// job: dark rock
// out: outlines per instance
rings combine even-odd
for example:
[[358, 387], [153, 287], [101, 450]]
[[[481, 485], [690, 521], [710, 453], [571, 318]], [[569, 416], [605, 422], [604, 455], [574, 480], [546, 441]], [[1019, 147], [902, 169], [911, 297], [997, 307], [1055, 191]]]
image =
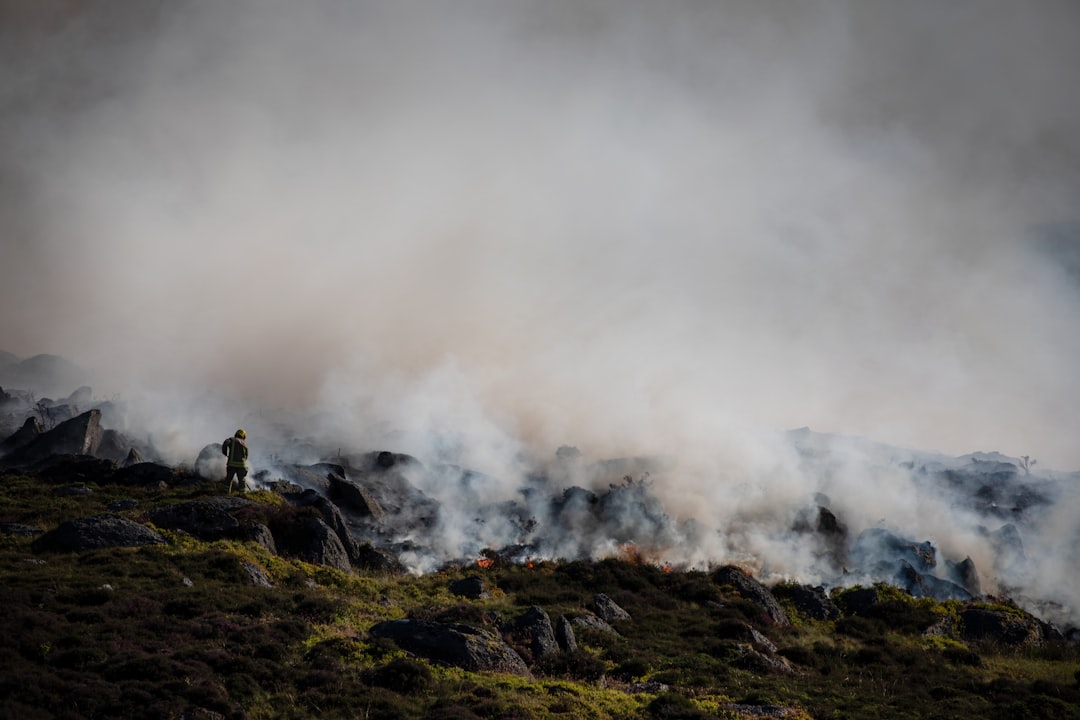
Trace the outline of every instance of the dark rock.
[[878, 607], [881, 604], [877, 588], [873, 587], [860, 587], [838, 595], [838, 605], [843, 613], [847, 615], [868, 616], [875, 614]]
[[920, 573], [905, 561], [901, 561], [901, 567], [894, 579], [895, 584], [916, 598], [930, 597], [942, 600], [956, 599], [965, 600], [973, 599], [971, 594], [958, 584], [929, 575]]
[[269, 528], [265, 524], [257, 523], [248, 528], [247, 539], [255, 542], [273, 555], [277, 554], [276, 544], [273, 536]]
[[808, 617], [819, 620], [830, 620], [839, 617], [840, 610], [828, 595], [822, 586], [815, 587], [808, 585], [782, 585], [772, 589], [774, 596], [788, 598], [798, 611]]
[[2, 462], [9, 467], [21, 467], [37, 463], [53, 455], [95, 455], [104, 432], [100, 424], [101, 412], [95, 408], [62, 423], [52, 429], [38, 435], [26, 444], [5, 455]]
[[239, 537], [241, 533], [240, 521], [234, 516], [235, 511], [255, 505], [251, 501], [238, 497], [216, 497], [208, 500], [182, 503], [155, 508], [148, 513], [148, 519], [157, 527], [183, 531], [197, 538], [207, 541]]
[[372, 494], [360, 485], [345, 478], [343, 470], [341, 476], [331, 473], [328, 477], [329, 486], [328, 497], [332, 500], [365, 517], [369, 517], [381, 522], [385, 516], [385, 512]]
[[252, 585], [258, 587], [272, 588], [273, 584], [266, 572], [261, 568], [247, 561], [242, 561], [241, 567], [250, 580]]
[[775, 672], [788, 675], [795, 675], [795, 670], [786, 658], [757, 650], [751, 643], [738, 643], [736, 647], [732, 664], [738, 667], [758, 673], [764, 673]]
[[731, 586], [737, 594], [759, 606], [772, 621], [780, 625], [788, 625], [790, 622], [785, 612], [771, 592], [764, 586], [740, 568], [729, 565], [721, 568], [714, 573], [713, 580], [717, 584]]
[[354, 568], [372, 571], [387, 572], [398, 574], [405, 572], [405, 566], [391, 553], [374, 547], [369, 543], [354, 544], [356, 549], [349, 555]]
[[599, 593], [594, 596], [594, 607], [597, 615], [608, 623], [631, 619], [631, 615], [613, 601], [605, 594]]
[[978, 574], [973, 561], [969, 556], [959, 563], [946, 562], [948, 579], [964, 588], [971, 596], [976, 597], [981, 595], [981, 585]]
[[335, 533], [350, 562], [357, 561], [358, 565], [364, 560], [370, 561], [371, 557], [361, 558], [362, 550], [360, 545], [352, 535], [341, 511], [336, 505], [318, 492], [309, 488], [298, 494], [283, 495], [287, 500], [300, 507], [310, 507], [317, 511], [324, 521]]
[[139, 505], [139, 501], [132, 498], [123, 498], [111, 502], [107, 505], [107, 509], [111, 511], [122, 511], [136, 509]]
[[0, 534], [15, 536], [31, 536], [40, 534], [45, 531], [40, 528], [23, 524], [15, 523], [0, 523]]
[[330, 566], [348, 573], [352, 569], [348, 554], [337, 533], [319, 518], [309, 517], [300, 521], [298, 529], [299, 533], [304, 540], [297, 554], [300, 559], [313, 564]]
[[406, 619], [378, 623], [370, 629], [370, 636], [374, 638], [387, 638], [394, 641], [402, 649], [434, 661], [476, 672], [504, 672], [526, 677], [531, 675], [523, 659], [499, 637], [485, 630], [462, 624], [446, 624], [427, 621]]
[[93, 489], [85, 485], [71, 485], [60, 487], [55, 489], [54, 493], [58, 496], [85, 496], [93, 494]]
[[572, 625], [565, 616], [560, 615], [555, 626], [555, 639], [560, 649], [565, 652], [570, 653], [575, 652], [578, 648], [575, 634]]
[[477, 576], [462, 579], [451, 582], [449, 586], [450, 592], [456, 595], [476, 600], [490, 598], [490, 594], [485, 587], [483, 579]]
[[134, 444], [132, 440], [118, 431], [111, 429], [107, 429], [103, 431], [102, 438], [95, 456], [102, 458], [121, 462], [128, 458], [130, 453], [135, 452], [134, 448]]
[[100, 459], [85, 455], [52, 455], [29, 467], [29, 470], [42, 479], [54, 483], [73, 484], [91, 482], [99, 484], [109, 482], [116, 469], [116, 465], [113, 461]]
[[6, 455], [29, 444], [45, 431], [37, 417], [28, 417], [20, 428], [14, 433], [5, 439], [0, 445], [0, 456]]
[[140, 452], [136, 448], [132, 447], [125, 458], [121, 462], [120, 466], [125, 468], [142, 463], [144, 460]]
[[1041, 645], [1044, 639], [1043, 624], [1033, 616], [1016, 608], [1002, 609], [1003, 610], [972, 608], [960, 613], [961, 637], [967, 641], [981, 641], [988, 640], [1011, 646], [1034, 646]]
[[591, 613], [588, 613], [583, 615], [574, 617], [571, 621], [571, 625], [591, 630], [614, 634], [618, 634], [614, 628], [603, 619]]
[[889, 577], [897, 570], [901, 562], [906, 562], [920, 573], [927, 573], [936, 566], [936, 550], [930, 542], [917, 543], [899, 536], [882, 528], [871, 528], [862, 532], [856, 540], [850, 554], [851, 560], [859, 570], [883, 580]]
[[75, 552], [112, 547], [131, 547], [165, 543], [164, 538], [157, 532], [138, 523], [113, 514], [105, 514], [96, 516], [68, 521], [37, 539], [34, 544], [35, 551]]
[[514, 636], [525, 640], [528, 644], [534, 661], [540, 657], [558, 652], [560, 648], [556, 640], [554, 630], [549, 616], [541, 607], [534, 605], [513, 621], [512, 626], [509, 630]]

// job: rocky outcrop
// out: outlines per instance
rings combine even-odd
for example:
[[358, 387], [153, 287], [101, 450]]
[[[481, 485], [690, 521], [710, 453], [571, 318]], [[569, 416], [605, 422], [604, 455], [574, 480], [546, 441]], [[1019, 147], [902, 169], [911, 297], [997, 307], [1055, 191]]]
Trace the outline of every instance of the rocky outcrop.
[[27, 445], [32, 442], [45, 431], [40, 421], [35, 417], [28, 417], [20, 428], [0, 443], [0, 457], [6, 455]]
[[961, 612], [959, 618], [962, 638], [967, 641], [989, 641], [1010, 646], [1038, 646], [1043, 644], [1052, 632], [1052, 628], [1033, 616], [1017, 608], [976, 607], [967, 609]]
[[37, 435], [29, 442], [5, 455], [0, 462], [6, 467], [21, 467], [40, 462], [53, 455], [95, 455], [104, 431], [100, 424], [101, 412], [95, 409], [86, 412], [62, 423], [52, 429]]
[[603, 619], [591, 613], [588, 613], [583, 615], [577, 616], [570, 621], [571, 625], [588, 630], [593, 630], [606, 633], [614, 634], [618, 634], [616, 630]]
[[571, 622], [564, 616], [560, 615], [555, 626], [555, 639], [560, 649], [569, 653], [575, 652], [578, 648], [576, 637]]
[[379, 522], [383, 521], [385, 517], [385, 512], [374, 496], [359, 484], [346, 479], [343, 475], [329, 474], [328, 479], [329, 484], [328, 495], [330, 499], [363, 517], [369, 517]]
[[241, 567], [253, 586], [259, 587], [272, 588], [273, 584], [269, 576], [263, 569], [256, 565], [246, 561], [242, 561]]
[[630, 614], [613, 601], [610, 597], [602, 593], [597, 593], [594, 598], [594, 607], [596, 614], [607, 623], [632, 619]]
[[241, 536], [241, 523], [233, 514], [239, 509], [255, 506], [253, 502], [237, 497], [215, 497], [207, 500], [182, 503], [157, 508], [148, 512], [148, 518], [156, 527], [182, 531], [202, 540], [210, 541]]
[[558, 652], [560, 647], [556, 639], [555, 632], [549, 616], [541, 607], [534, 605], [512, 622], [506, 630], [510, 635], [520, 640], [529, 647], [533, 661], [541, 657]]
[[719, 585], [731, 586], [737, 594], [759, 606], [774, 623], [781, 625], [789, 625], [790, 621], [785, 612], [771, 592], [764, 586], [740, 568], [729, 565], [721, 568], [713, 574], [713, 581]]
[[96, 516], [71, 520], [63, 523], [54, 530], [38, 538], [33, 545], [34, 551], [76, 552], [113, 547], [133, 547], [157, 544], [165, 544], [165, 539], [157, 532], [134, 521], [112, 514], [105, 514]]
[[428, 659], [471, 671], [508, 673], [528, 677], [532, 675], [523, 659], [499, 637], [489, 631], [462, 624], [447, 624], [428, 621], [406, 619], [379, 623], [372, 627], [368, 634], [373, 638], [386, 638], [392, 640], [402, 649]]
[[802, 615], [818, 620], [830, 620], [839, 617], [840, 611], [822, 586], [798, 585], [780, 585], [771, 590], [775, 597], [788, 599]]
[[449, 586], [449, 590], [452, 594], [474, 600], [490, 598], [490, 594], [485, 587], [483, 579], [477, 576], [462, 579], [451, 582]]
[[319, 518], [308, 517], [298, 521], [297, 533], [301, 540], [301, 544], [296, 553], [299, 558], [312, 564], [325, 565], [347, 572], [351, 571], [351, 565], [348, 554], [337, 533]]

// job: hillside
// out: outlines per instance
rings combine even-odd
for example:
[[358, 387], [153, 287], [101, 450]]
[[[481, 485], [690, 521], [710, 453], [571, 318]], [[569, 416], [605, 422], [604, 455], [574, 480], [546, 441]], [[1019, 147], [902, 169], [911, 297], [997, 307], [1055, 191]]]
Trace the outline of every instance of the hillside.
[[[222, 485], [173, 472], [168, 481], [137, 482], [106, 464], [57, 458], [40, 474], [7, 471], [0, 483], [3, 630], [0, 716], [17, 718], [687, 718], [790, 717], [965, 718], [1080, 718], [1080, 649], [1009, 602], [917, 599], [888, 586], [850, 588], [808, 601], [805, 587], [778, 584], [762, 595], [752, 579], [729, 567], [708, 571], [669, 571], [634, 558], [517, 564], [490, 550], [474, 563], [452, 564], [418, 576], [389, 568], [339, 570], [268, 549], [265, 539], [199, 539], [189, 531], [154, 526], [149, 517], [168, 518], [161, 510], [222, 502]], [[404, 618], [434, 629], [473, 628], [490, 646], [509, 647], [527, 670], [468, 669], [431, 646], [376, 636]], [[73, 551], [70, 520], [108, 514], [159, 534], [162, 541], [131, 547], [104, 547], [103, 535], [83, 535], [89, 549]], [[280, 539], [310, 515], [271, 490], [248, 493], [246, 509], [230, 513], [245, 527], [269, 526]], [[567, 620], [577, 648], [545, 642], [552, 626], [565, 630]], [[187, 525], [207, 537], [204, 525]]]

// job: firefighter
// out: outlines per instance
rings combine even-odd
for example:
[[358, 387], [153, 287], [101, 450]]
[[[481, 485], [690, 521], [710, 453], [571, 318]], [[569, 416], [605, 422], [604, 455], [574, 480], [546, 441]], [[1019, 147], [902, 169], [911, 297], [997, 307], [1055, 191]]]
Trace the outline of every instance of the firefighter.
[[246, 484], [248, 449], [246, 442], [246, 431], [239, 428], [232, 437], [225, 440], [222, 444], [222, 452], [227, 458], [227, 471], [226, 480], [228, 484], [228, 494], [232, 494], [233, 481], [238, 481], [240, 494], [246, 492]]

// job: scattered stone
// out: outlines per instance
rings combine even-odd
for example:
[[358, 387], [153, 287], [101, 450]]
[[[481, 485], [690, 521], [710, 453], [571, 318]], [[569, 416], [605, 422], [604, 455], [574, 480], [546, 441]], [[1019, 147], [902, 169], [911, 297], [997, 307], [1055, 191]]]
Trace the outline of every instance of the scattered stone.
[[0, 456], [6, 455], [29, 444], [45, 431], [37, 417], [28, 417], [20, 428], [14, 433], [5, 439], [0, 445]]
[[893, 580], [894, 584], [903, 589], [915, 598], [930, 597], [942, 600], [954, 599], [967, 600], [973, 599], [971, 594], [961, 586], [949, 581], [938, 578], [932, 575], [919, 573], [907, 561], [901, 561], [899, 570]]
[[772, 589], [774, 595], [788, 598], [798, 611], [808, 617], [819, 620], [831, 620], [840, 616], [840, 610], [827, 594], [823, 586], [814, 587], [809, 585], [782, 585]]
[[312, 564], [325, 565], [347, 572], [351, 571], [351, 565], [348, 554], [337, 533], [319, 518], [309, 517], [300, 521], [298, 530], [303, 539], [303, 544], [297, 553], [299, 558]]
[[618, 634], [616, 630], [604, 620], [594, 614], [588, 613], [587, 614], [575, 617], [571, 621], [572, 625], [587, 629], [600, 631], [605, 633]]
[[2, 462], [6, 467], [22, 467], [34, 464], [46, 459], [53, 455], [95, 455], [104, 432], [100, 424], [101, 414], [99, 410], [93, 409], [61, 423], [54, 428], [39, 434], [30, 441], [5, 455]]
[[342, 505], [363, 517], [369, 517], [380, 522], [385, 518], [385, 512], [373, 495], [360, 485], [345, 478], [343, 474], [339, 476], [332, 473], [328, 475], [329, 484], [328, 495], [330, 499]]
[[757, 672], [777, 672], [790, 675], [795, 674], [795, 669], [786, 658], [758, 651], [751, 643], [737, 643], [736, 648], [736, 655], [733, 661], [733, 665]]
[[1011, 608], [998, 610], [994, 609], [971, 608], [960, 613], [961, 637], [967, 641], [981, 641], [988, 640], [1011, 646], [1040, 646], [1044, 640], [1043, 624], [1033, 616], [1019, 609]]
[[33, 526], [16, 523], [0, 523], [0, 534], [15, 536], [31, 536], [43, 533], [43, 529]]
[[269, 528], [265, 524], [259, 523], [255, 523], [248, 531], [248, 540], [252, 541], [263, 547], [272, 555], [277, 555], [277, 550], [275, 540]]
[[597, 615], [609, 624], [614, 621], [631, 620], [631, 615], [613, 601], [610, 597], [603, 593], [599, 593], [594, 596], [594, 604]]
[[729, 565], [721, 568], [714, 573], [713, 579], [717, 584], [731, 586], [737, 594], [761, 607], [772, 621], [779, 625], [789, 625], [790, 623], [786, 613], [769, 590], [743, 570], [735, 566]]
[[378, 623], [370, 629], [370, 636], [374, 638], [387, 638], [394, 641], [402, 649], [437, 662], [441, 662], [470, 671], [485, 672], [502, 672], [527, 677], [532, 676], [523, 659], [499, 637], [489, 631], [462, 624], [447, 624], [418, 620], [405, 619]]
[[575, 652], [578, 648], [575, 634], [572, 625], [565, 616], [560, 615], [556, 623], [555, 630], [555, 639], [560, 649], [568, 653]]
[[556, 640], [554, 630], [548, 614], [541, 607], [534, 605], [512, 622], [509, 632], [515, 636], [524, 638], [528, 642], [534, 660], [544, 656], [558, 652], [560, 648]]
[[194, 586], [193, 581], [187, 577], [182, 577], [181, 584], [185, 587], [190, 588]]
[[58, 496], [85, 496], [93, 494], [93, 489], [85, 485], [73, 485], [56, 488], [53, 493]]
[[148, 513], [148, 518], [155, 526], [172, 530], [181, 530], [201, 540], [211, 541], [240, 536], [240, 521], [233, 515], [237, 510], [253, 506], [254, 502], [238, 497], [215, 497], [207, 500], [182, 503], [155, 508]]
[[252, 563], [244, 561], [240, 565], [249, 578], [252, 585], [259, 587], [272, 588], [273, 584], [269, 576], [263, 569]]
[[459, 596], [474, 600], [491, 598], [490, 594], [485, 587], [483, 579], [477, 576], [454, 581], [450, 583], [449, 588], [450, 592]]
[[104, 514], [65, 522], [53, 530], [43, 535], [34, 542], [33, 546], [36, 551], [79, 552], [87, 550], [115, 547], [132, 547], [166, 543], [165, 539], [157, 532], [141, 524], [113, 514]]
[[135, 509], [139, 506], [139, 501], [132, 498], [123, 498], [111, 502], [107, 505], [107, 509], [111, 511], [123, 511]]

